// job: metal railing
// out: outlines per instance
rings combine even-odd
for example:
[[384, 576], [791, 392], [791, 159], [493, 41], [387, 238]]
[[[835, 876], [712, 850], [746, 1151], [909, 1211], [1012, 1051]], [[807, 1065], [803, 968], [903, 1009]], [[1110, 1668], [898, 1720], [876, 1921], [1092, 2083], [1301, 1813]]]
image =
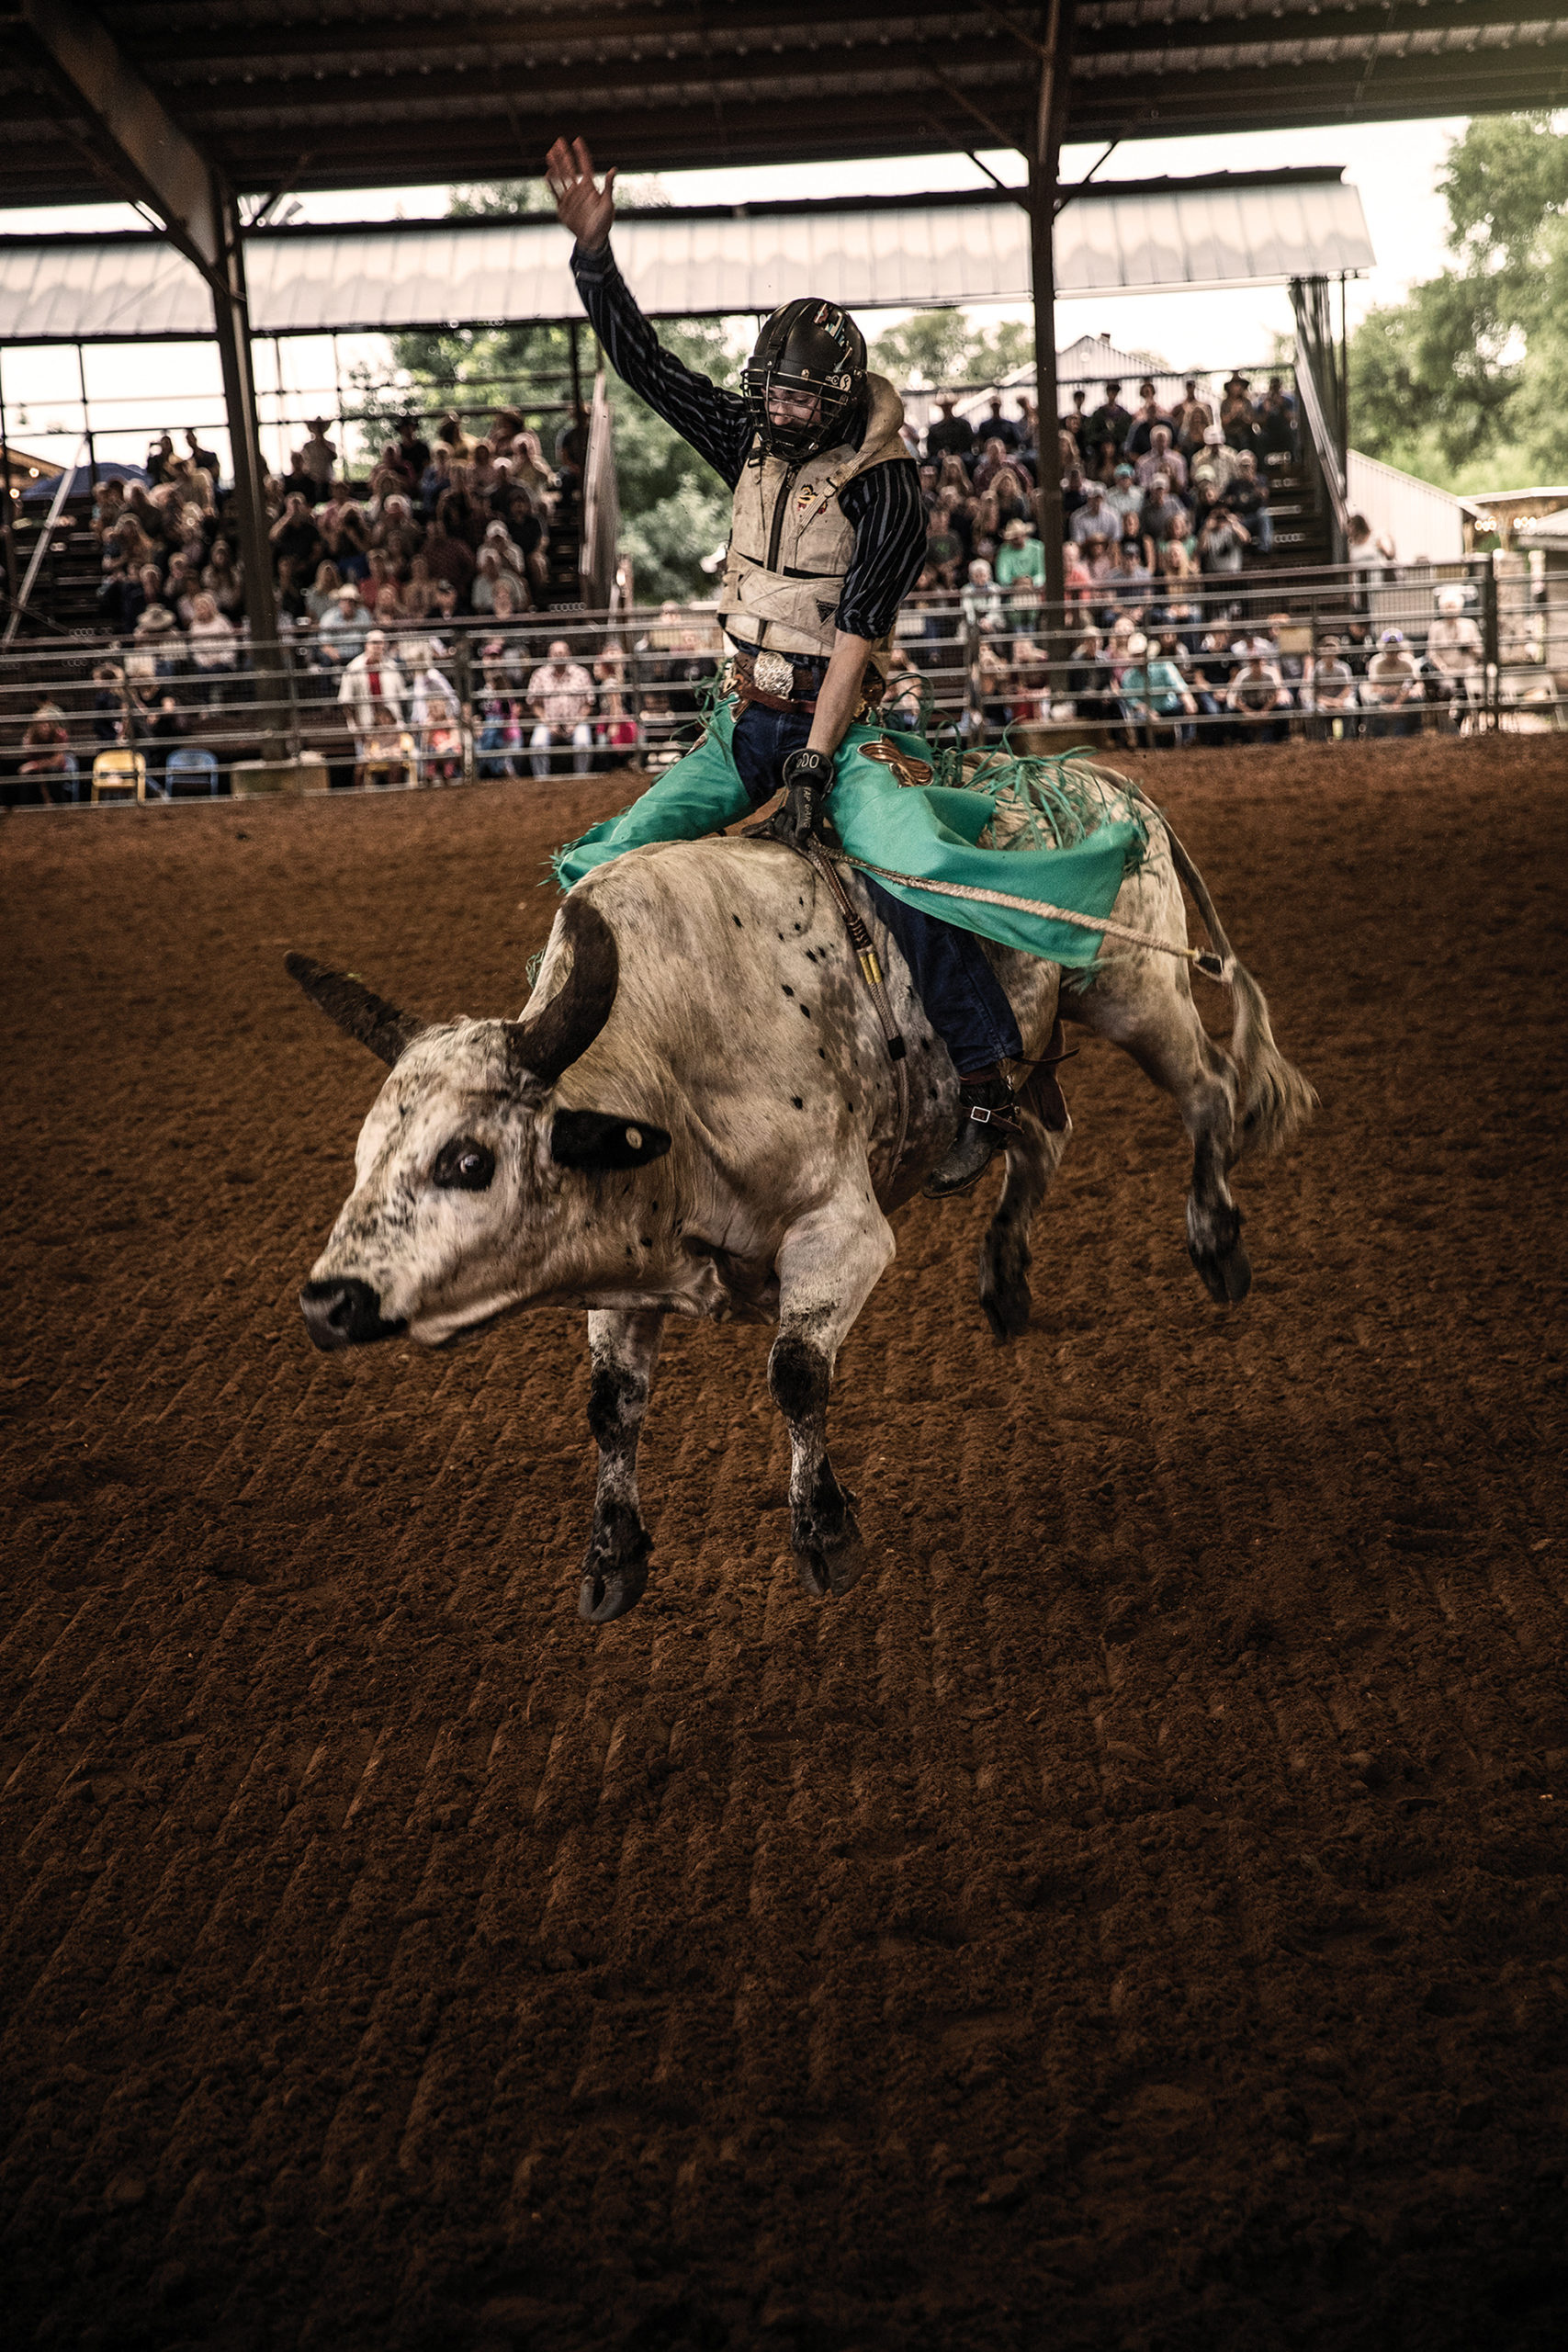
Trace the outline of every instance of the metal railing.
[[[0, 789], [11, 802], [296, 788], [415, 786], [664, 767], [695, 739], [726, 649], [712, 608], [667, 605], [658, 609], [533, 614], [500, 626], [485, 616], [392, 628], [373, 673], [358, 644], [299, 633], [259, 666], [238, 638], [225, 664], [182, 636], [34, 639], [0, 649]], [[1541, 559], [1481, 557], [1435, 566], [1244, 571], [1221, 578], [1092, 585], [1049, 629], [1033, 583], [913, 597], [898, 615], [884, 715], [888, 725], [978, 748], [1004, 741], [1023, 751], [1307, 740], [1568, 727], [1568, 571], [1548, 571]], [[578, 674], [564, 684], [537, 675], [563, 639]]]

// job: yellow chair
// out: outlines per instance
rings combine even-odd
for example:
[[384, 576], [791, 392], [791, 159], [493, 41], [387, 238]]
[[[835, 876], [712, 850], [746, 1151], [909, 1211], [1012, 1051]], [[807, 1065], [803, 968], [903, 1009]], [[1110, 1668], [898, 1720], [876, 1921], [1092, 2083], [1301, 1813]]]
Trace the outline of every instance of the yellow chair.
[[118, 748], [102, 752], [94, 758], [90, 798], [95, 805], [106, 798], [115, 799], [129, 797], [144, 803], [146, 798], [146, 763], [142, 753], [128, 748]]
[[398, 789], [413, 787], [418, 782], [417, 752], [412, 734], [404, 730], [395, 739], [386, 735], [361, 740], [355, 772], [355, 786], [363, 788]]

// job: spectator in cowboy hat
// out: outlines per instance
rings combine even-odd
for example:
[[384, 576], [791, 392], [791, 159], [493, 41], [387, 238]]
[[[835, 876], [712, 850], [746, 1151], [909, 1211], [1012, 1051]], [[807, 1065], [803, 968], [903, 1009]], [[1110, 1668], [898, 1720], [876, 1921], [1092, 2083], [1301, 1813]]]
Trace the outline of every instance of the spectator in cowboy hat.
[[318, 625], [318, 642], [323, 656], [335, 662], [349, 662], [365, 649], [369, 621], [357, 584], [344, 581], [336, 593], [333, 604], [321, 613]]
[[1237, 471], [1237, 453], [1227, 444], [1224, 431], [1218, 425], [1210, 425], [1203, 430], [1201, 451], [1194, 458], [1191, 471], [1193, 488], [1207, 482], [1218, 495], [1227, 490]]
[[1467, 599], [1463, 588], [1454, 587], [1440, 590], [1436, 597], [1437, 614], [1427, 631], [1426, 657], [1440, 688], [1440, 697], [1449, 704], [1450, 718], [1461, 718], [1472, 695], [1478, 696], [1484, 662], [1484, 650], [1480, 628], [1467, 612]]
[[1108, 379], [1104, 385], [1105, 399], [1089, 419], [1088, 435], [1089, 444], [1097, 446], [1108, 440], [1114, 444], [1116, 451], [1120, 452], [1132, 424], [1131, 414], [1121, 401], [1122, 386], [1118, 379]]
[[1378, 650], [1369, 661], [1360, 695], [1368, 714], [1365, 731], [1371, 736], [1408, 736], [1419, 732], [1421, 689], [1419, 668], [1407, 648], [1404, 633], [1395, 628], [1382, 630]]

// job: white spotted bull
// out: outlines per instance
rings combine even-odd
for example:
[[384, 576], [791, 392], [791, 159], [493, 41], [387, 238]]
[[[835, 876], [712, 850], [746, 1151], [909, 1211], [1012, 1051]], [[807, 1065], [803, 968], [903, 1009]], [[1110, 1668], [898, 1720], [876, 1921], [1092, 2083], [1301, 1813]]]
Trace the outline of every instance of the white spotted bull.
[[[827, 1453], [827, 1404], [838, 1349], [896, 1250], [888, 1216], [919, 1187], [952, 1140], [956, 1075], [916, 999], [901, 957], [862, 896], [908, 1049], [911, 1100], [904, 1156], [896, 1170], [897, 1091], [887, 1047], [831, 896], [795, 854], [778, 844], [710, 839], [631, 851], [580, 882], [561, 905], [531, 1001], [521, 1018], [421, 1022], [305, 956], [289, 956], [289, 970], [325, 1012], [392, 1067], [358, 1137], [355, 1184], [300, 1296], [311, 1339], [330, 1350], [402, 1334], [434, 1344], [515, 1306], [580, 1302], [589, 1309], [591, 1428], [600, 1451], [594, 1521], [581, 1573], [581, 1613], [603, 1624], [631, 1610], [646, 1587], [650, 1544], [639, 1507], [635, 1459], [666, 1313], [776, 1321], [768, 1384], [791, 1431], [791, 1537], [803, 1586], [815, 1596], [848, 1591], [863, 1566], [856, 1514]], [[1262, 991], [1238, 965], [1232, 1049], [1210, 1040], [1193, 1007], [1185, 964], [1148, 949], [1109, 955], [1065, 988], [1057, 966], [990, 948], [1032, 1058], [1043, 1056], [1057, 1013], [1122, 1045], [1177, 1102], [1195, 1148], [1187, 1233], [1194, 1266], [1219, 1303], [1244, 1297], [1250, 1275], [1225, 1175], [1244, 1148], [1277, 1147], [1311, 1107], [1312, 1091], [1274, 1046]], [[1049, 1072], [1035, 1071], [1020, 1093], [1023, 1137], [1008, 1145], [1006, 1182], [980, 1250], [979, 1297], [998, 1342], [1022, 1331], [1030, 1315], [1028, 1231], [1071, 1132]], [[1201, 879], [1155, 821], [1146, 862], [1122, 884], [1114, 918], [1160, 938], [1186, 937], [1176, 856], [1222, 955], [1229, 954]]]

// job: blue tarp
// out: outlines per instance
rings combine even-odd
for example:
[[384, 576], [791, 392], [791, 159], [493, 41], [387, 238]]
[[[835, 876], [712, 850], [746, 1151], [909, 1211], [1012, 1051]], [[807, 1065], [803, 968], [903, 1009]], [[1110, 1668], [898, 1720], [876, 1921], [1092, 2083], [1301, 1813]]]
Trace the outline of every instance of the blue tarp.
[[[143, 468], [114, 460], [99, 460], [96, 466], [96, 478], [99, 482], [107, 480], [148, 485], [150, 478]], [[50, 506], [59, 492], [61, 479], [57, 476], [42, 477], [21, 494], [22, 503]], [[72, 498], [92, 496], [94, 488], [94, 471], [84, 464], [74, 469], [66, 495]]]

